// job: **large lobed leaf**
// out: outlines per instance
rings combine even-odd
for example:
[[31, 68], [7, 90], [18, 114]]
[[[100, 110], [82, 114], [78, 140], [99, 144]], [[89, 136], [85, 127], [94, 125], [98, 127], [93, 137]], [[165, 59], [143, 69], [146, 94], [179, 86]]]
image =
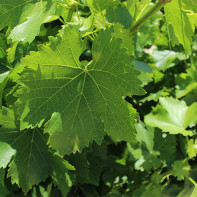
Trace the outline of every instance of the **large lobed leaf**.
[[125, 102], [121, 96], [135, 94], [144, 94], [144, 90], [140, 86], [140, 81], [136, 78], [139, 73], [131, 64], [132, 59], [127, 53], [125, 49], [121, 48], [122, 41], [119, 39], [112, 38], [112, 28], [101, 32], [94, 42], [92, 50], [93, 56], [93, 60], [88, 64], [79, 61], [79, 57], [85, 49], [84, 44], [86, 43], [81, 38], [79, 33], [73, 28], [67, 27], [61, 32], [62, 38], [52, 39], [50, 44], [41, 46], [39, 52], [32, 52], [30, 56], [26, 56], [22, 61], [27, 67], [22, 80], [23, 86], [18, 103], [19, 111], [21, 115], [21, 128], [40, 126], [44, 122], [47, 117], [51, 116], [50, 120], [46, 125], [45, 131], [50, 134], [49, 142], [51, 146], [55, 148], [62, 154], [68, 154], [76, 150], [80, 150], [94, 140], [99, 144], [105, 135], [104, 131], [114, 139], [117, 140], [133, 141], [135, 130], [134, 124], [136, 113], [134, 109]]

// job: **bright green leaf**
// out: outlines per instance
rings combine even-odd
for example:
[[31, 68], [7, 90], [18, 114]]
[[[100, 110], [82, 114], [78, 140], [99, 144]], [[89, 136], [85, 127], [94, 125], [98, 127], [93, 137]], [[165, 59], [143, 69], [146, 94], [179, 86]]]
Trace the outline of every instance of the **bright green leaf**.
[[30, 1], [22, 0], [0, 0], [0, 15], [1, 19], [0, 24], [0, 29], [4, 28], [6, 26], [11, 26], [9, 27], [14, 28], [11, 32], [11, 33], [9, 37], [10, 38], [14, 41], [21, 41], [32, 42], [34, 39], [38, 34], [39, 33], [41, 24], [44, 23], [48, 16], [50, 16], [54, 14], [56, 5], [55, 1], [43, 0], [37, 1], [39, 0], [28, 0]]
[[135, 125], [137, 133], [136, 138], [138, 141], [139, 142], [142, 144], [144, 143], [144, 146], [145, 144], [147, 148], [150, 152], [153, 151], [154, 141], [153, 142], [154, 136], [154, 128], [148, 127], [146, 128], [148, 129], [146, 129], [144, 124], [141, 121], [140, 123], [136, 123], [136, 125]]
[[173, 1], [165, 5], [165, 14], [168, 25], [172, 27], [176, 37], [181, 44], [182, 44], [186, 51], [187, 52], [190, 50], [192, 42], [193, 31], [192, 26], [188, 17], [182, 7], [182, 2], [179, 0], [173, 0]]
[[[184, 101], [180, 101], [172, 98], [173, 97], [168, 97], [164, 98], [160, 98], [160, 105], [158, 105], [153, 109], [152, 113], [149, 114], [145, 116], [145, 123], [153, 127], [157, 127], [161, 129], [165, 132], [168, 132], [172, 134], [179, 134], [179, 133], [185, 136], [191, 136], [194, 134], [190, 131], [186, 130], [192, 120], [193, 120], [194, 116], [195, 109], [192, 108], [196, 106], [192, 106], [188, 107]], [[187, 112], [192, 111], [191, 115]], [[188, 117], [189, 115], [190, 119]]]
[[196, 157], [197, 153], [197, 141], [196, 139], [195, 143], [193, 139], [189, 139], [191, 140], [188, 140], [187, 148], [187, 152], [190, 159], [194, 157]]
[[161, 51], [155, 50], [154, 51], [152, 55], [153, 59], [155, 63], [155, 66], [158, 70], [163, 71], [167, 70], [167, 69], [176, 65], [175, 59], [176, 60], [177, 59], [182, 60], [186, 59], [185, 55], [182, 54], [177, 52], [166, 50]]
[[190, 173], [191, 168], [187, 161], [185, 160], [183, 161], [175, 161], [172, 167], [173, 167], [172, 174], [176, 177], [177, 177], [178, 180], [183, 180], [187, 177], [189, 176], [189, 171]]
[[98, 0], [100, 1], [96, 0], [93, 0], [93, 1], [92, 5], [95, 6], [93, 7], [100, 11], [102, 11], [109, 8], [113, 6], [117, 3], [117, 0]]
[[113, 26], [114, 30], [113, 36], [116, 38], [121, 38], [122, 40], [122, 47], [127, 49], [129, 54], [132, 55], [134, 55], [135, 52], [134, 47], [133, 35], [131, 34], [129, 29], [124, 29], [122, 25], [118, 24], [116, 24]]
[[8, 144], [4, 142], [0, 142], [0, 151], [1, 149], [0, 154], [0, 168], [6, 168], [8, 164], [10, 161], [10, 160], [15, 153], [16, 151]]

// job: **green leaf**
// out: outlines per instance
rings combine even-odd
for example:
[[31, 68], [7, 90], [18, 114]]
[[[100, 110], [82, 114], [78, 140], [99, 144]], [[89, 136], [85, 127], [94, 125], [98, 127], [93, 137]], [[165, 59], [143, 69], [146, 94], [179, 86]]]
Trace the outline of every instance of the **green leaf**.
[[135, 65], [136, 69], [138, 69], [140, 71], [140, 75], [137, 77], [142, 81], [143, 85], [146, 85], [153, 80], [152, 79], [148, 74], [149, 73], [153, 72], [152, 71], [148, 64], [143, 62], [137, 61], [136, 60], [132, 63]]
[[5, 57], [6, 55], [6, 51], [7, 47], [6, 38], [3, 34], [0, 34], [0, 59]]
[[4, 142], [0, 142], [0, 151], [1, 149], [0, 156], [0, 160], [1, 158], [0, 163], [0, 168], [6, 168], [12, 157], [15, 153], [16, 151], [8, 144]]
[[[159, 35], [159, 20], [161, 16], [161, 14], [159, 13], [157, 13], [147, 21], [144, 24], [139, 30], [137, 33], [138, 35], [137, 40], [138, 38], [138, 43], [140, 47], [141, 51], [146, 45], [152, 45], [158, 37]], [[147, 3], [147, 0], [143, 2]], [[149, 9], [151, 6], [148, 7], [148, 8]]]
[[[1, 137], [0, 141], [8, 141], [16, 149], [17, 153], [15, 158], [13, 162], [9, 166], [8, 176], [11, 176], [12, 184], [17, 183], [23, 190], [26, 193], [31, 189], [33, 185], [38, 184], [46, 179], [50, 172], [49, 161], [50, 163], [50, 156], [46, 144], [46, 140], [43, 135], [39, 130], [33, 130], [21, 132], [17, 131], [13, 131], [10, 134], [10, 130], [5, 130], [0, 130]], [[12, 139], [16, 139], [15, 141]]]
[[0, 75], [0, 108], [2, 105], [2, 97], [4, 90], [5, 87], [7, 82], [7, 76], [9, 73], [9, 71], [8, 71], [6, 72], [5, 72], [1, 74]]
[[185, 9], [186, 10], [190, 10], [195, 12], [196, 14], [197, 10], [197, 4], [196, 0], [182, 0], [184, 10]]
[[4, 184], [5, 170], [6, 169], [0, 168], [0, 197], [4, 197], [8, 196], [6, 195], [9, 194], [9, 193], [5, 185]]
[[61, 191], [63, 195], [63, 196], [67, 196], [68, 192], [69, 192], [70, 188], [72, 185], [72, 181], [69, 176], [68, 172], [68, 168], [73, 169], [74, 171], [74, 169], [68, 162], [57, 155], [54, 155], [53, 158], [52, 162], [53, 168], [53, 172], [52, 177], [54, 182], [58, 187]]
[[9, 193], [6, 187], [0, 184], [0, 197], [6, 197]]
[[5, 169], [1, 168], [0, 168], [0, 184], [3, 185], [4, 185], [4, 181], [5, 173]]
[[153, 59], [155, 63], [155, 66], [158, 70], [163, 71], [167, 70], [167, 69], [176, 65], [175, 59], [176, 60], [177, 59], [182, 60], [186, 59], [185, 55], [182, 54], [177, 52], [166, 50], [161, 51], [155, 50], [154, 51], [152, 55]]
[[191, 48], [193, 32], [192, 26], [190, 22], [188, 17], [183, 9], [182, 4], [183, 3], [179, 0], [173, 0], [173, 1], [165, 5], [165, 15], [168, 25], [172, 27], [176, 37], [181, 44], [182, 44], [186, 51], [187, 53]]
[[127, 49], [129, 54], [132, 55], [134, 55], [135, 52], [134, 47], [133, 35], [131, 34], [129, 29], [124, 29], [122, 25], [118, 24], [116, 24], [113, 26], [114, 30], [113, 36], [116, 38], [121, 38], [122, 40], [122, 47]]
[[1, 0], [0, 3], [0, 15], [1, 19], [0, 24], [0, 29], [4, 28], [6, 26], [11, 26], [9, 27], [14, 28], [11, 32], [11, 33], [9, 37], [10, 38], [14, 41], [24, 41], [29, 42], [29, 43], [33, 41], [35, 37], [39, 33], [41, 24], [44, 23], [47, 18], [48, 17], [54, 14], [56, 5], [55, 1], [43, 0], [40, 1], [36, 0], [28, 0], [30, 1], [22, 0], [14, 0], [16, 1], [8, 0]]
[[191, 169], [191, 168], [187, 161], [185, 160], [183, 161], [175, 161], [172, 167], [173, 167], [172, 173], [176, 178], [177, 176], [177, 180], [183, 180], [186, 178], [184, 177], [189, 177], [189, 173]]
[[187, 148], [187, 152], [190, 159], [194, 157], [196, 157], [197, 153], [197, 140], [195, 140], [195, 143], [193, 139], [189, 139], [191, 140], [188, 140]]
[[155, 130], [154, 143], [154, 150], [160, 152], [160, 159], [168, 162], [173, 161], [175, 157], [176, 147], [176, 136], [164, 133], [163, 133], [158, 129]]
[[196, 116], [194, 113], [195, 113], [196, 108], [196, 104], [192, 106], [192, 104], [189, 108], [184, 101], [180, 101], [172, 98], [173, 97], [168, 97], [164, 98], [160, 98], [160, 105], [158, 105], [153, 109], [152, 113], [149, 114], [145, 116], [145, 123], [153, 127], [157, 127], [161, 129], [165, 132], [169, 132], [171, 134], [179, 134], [179, 133], [185, 136], [191, 136], [193, 135], [192, 131], [190, 131], [186, 130], [186, 129]]
[[190, 173], [190, 177], [187, 177], [189, 178], [185, 180], [184, 184], [184, 188], [182, 188], [181, 192], [176, 196], [179, 197], [196, 197], [197, 192], [197, 188], [196, 179], [197, 171], [195, 167], [192, 169], [191, 169]]
[[93, 4], [94, 8], [100, 11], [102, 11], [106, 9], [108, 9], [113, 6], [119, 1], [115, 0], [98, 0], [100, 1], [96, 0], [93, 0], [92, 6]]
[[[126, 7], [124, 7], [120, 5], [116, 7], [112, 7], [109, 9], [107, 9], [106, 15], [106, 19], [111, 23], [118, 23], [125, 27], [124, 28], [128, 29], [131, 26], [132, 18], [129, 12]], [[123, 33], [122, 35], [124, 35]]]
[[180, 98], [186, 95], [194, 90], [196, 90], [197, 86], [197, 82], [196, 78], [197, 76], [197, 72], [193, 69], [192, 68], [188, 68], [186, 71], [186, 73], [180, 73], [179, 75], [175, 76], [175, 81], [177, 85], [176, 86], [176, 97], [179, 98]]
[[16, 127], [14, 119], [14, 111], [12, 109], [8, 109], [4, 107], [2, 107], [2, 109], [0, 111], [0, 125], [5, 128], [13, 129], [17, 128]]
[[49, 142], [51, 146], [55, 148], [63, 155], [80, 150], [94, 140], [99, 144], [104, 136], [104, 127], [107, 134], [117, 141], [123, 140], [133, 142], [135, 130], [134, 125], [136, 115], [136, 111], [123, 100], [122, 96], [134, 94], [144, 94], [144, 90], [140, 86], [140, 82], [137, 78], [138, 72], [131, 64], [132, 58], [127, 54], [125, 49], [121, 48], [122, 41], [111, 37], [112, 29], [101, 32], [94, 42], [92, 48], [93, 60], [85, 66], [79, 61], [79, 57], [84, 50], [84, 41], [82, 41], [79, 34], [75, 29], [67, 27], [62, 32], [62, 39], [53, 39], [50, 45], [42, 46], [39, 52], [32, 52], [30, 56], [26, 56], [22, 61], [28, 67], [24, 73], [22, 81], [23, 85], [22, 90], [18, 104], [21, 115], [21, 128], [40, 126], [48, 116], [52, 115], [50, 120], [46, 125], [45, 131], [50, 134]]
[[[46, 136], [42, 134], [42, 133], [39, 129], [19, 131], [18, 132], [17, 128], [13, 128], [14, 120], [14, 113], [9, 112], [9, 109], [6, 115], [5, 111], [0, 113], [4, 120], [7, 118], [10, 122], [12, 118], [12, 123], [10, 123], [6, 126], [0, 127], [0, 141], [9, 144], [5, 146], [7, 149], [9, 151], [3, 167], [5, 166], [9, 159], [14, 153], [13, 149], [16, 150], [16, 153], [14, 159], [9, 166], [8, 177], [11, 176], [12, 184], [17, 183], [23, 190], [26, 194], [33, 185], [37, 184], [46, 179], [50, 172], [51, 171], [50, 166], [50, 160], [51, 158], [48, 150], [46, 144]], [[3, 160], [3, 155], [1, 155], [1, 163]], [[5, 123], [3, 120], [3, 126]], [[13, 148], [11, 150], [10, 145]], [[11, 126], [9, 129], [9, 125]], [[1, 125], [1, 118], [0, 123]]]
[[148, 129], [146, 129], [144, 124], [141, 121], [140, 123], [136, 123], [135, 128], [136, 126], [137, 133], [136, 138], [138, 141], [139, 142], [142, 144], [144, 143], [144, 146], [145, 144], [147, 148], [150, 152], [153, 151], [154, 141], [153, 142], [154, 136], [154, 128], [148, 127], [146, 128]]
[[130, 144], [127, 144], [127, 146], [128, 150], [134, 158], [135, 164], [135, 169], [138, 170], [144, 171], [145, 170], [156, 169], [160, 167], [161, 163], [157, 156], [158, 154], [153, 150], [154, 142], [154, 128], [148, 127], [149, 126], [145, 127], [145, 125], [141, 122], [135, 124], [137, 132], [136, 138], [139, 143], [139, 146], [135, 146], [134, 144], [133, 148]]

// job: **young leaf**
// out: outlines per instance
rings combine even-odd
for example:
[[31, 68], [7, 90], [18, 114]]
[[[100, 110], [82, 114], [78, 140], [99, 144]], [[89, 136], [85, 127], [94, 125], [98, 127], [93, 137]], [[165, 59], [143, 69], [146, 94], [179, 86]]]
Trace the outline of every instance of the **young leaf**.
[[162, 105], [157, 105], [155, 109], [149, 114], [145, 116], [145, 123], [151, 126], [161, 128], [164, 132], [168, 132], [172, 134], [179, 134], [179, 133], [185, 136], [191, 136], [194, 134], [190, 131], [186, 130], [186, 129], [192, 121], [196, 119], [196, 103], [195, 103], [189, 107], [188, 107], [184, 101], [179, 101], [170, 97], [168, 97], [164, 98], [160, 98], [160, 104]]
[[132, 142], [135, 133], [134, 122], [136, 115], [135, 110], [124, 101], [122, 95], [140, 94], [144, 94], [144, 90], [140, 86], [140, 81], [136, 78], [139, 72], [135, 70], [131, 64], [131, 58], [127, 53], [125, 49], [121, 48], [122, 41], [119, 39], [112, 38], [112, 29], [101, 32], [93, 44], [93, 59], [89, 64], [84, 65], [79, 61], [79, 57], [84, 50], [84, 41], [82, 41], [79, 34], [75, 29], [67, 27], [62, 34], [62, 39], [57, 40], [46, 46], [42, 46], [39, 52], [33, 52], [30, 56], [26, 56], [22, 61], [28, 67], [25, 72], [22, 79], [23, 87], [18, 104], [21, 115], [21, 129], [28, 127], [40, 126], [47, 117], [52, 115], [51, 120], [47, 123], [45, 131], [50, 134], [49, 143], [62, 154], [68, 154], [76, 150], [80, 150], [94, 140], [99, 144], [104, 136], [103, 126], [103, 122], [106, 133], [116, 140], [123, 140]]
[[172, 171], [173, 175], [177, 177], [178, 180], [184, 180], [184, 178], [189, 176], [189, 171], [190, 173], [191, 168], [187, 161], [186, 160], [182, 161], [178, 161], [180, 160], [176, 161], [175, 161], [173, 165], [173, 169]]

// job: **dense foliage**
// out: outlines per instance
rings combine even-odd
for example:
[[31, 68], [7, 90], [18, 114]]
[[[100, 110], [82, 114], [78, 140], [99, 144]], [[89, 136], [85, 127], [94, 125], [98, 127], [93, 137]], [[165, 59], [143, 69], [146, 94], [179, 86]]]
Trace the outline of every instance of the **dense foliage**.
[[134, 197], [163, 196], [197, 197], [197, 59], [196, 55], [197, 45], [197, 37], [195, 33], [197, 24], [197, 1], [193, 0], [122, 0], [0, 0], [0, 197], [9, 196], [43, 196], [130, 196]]

